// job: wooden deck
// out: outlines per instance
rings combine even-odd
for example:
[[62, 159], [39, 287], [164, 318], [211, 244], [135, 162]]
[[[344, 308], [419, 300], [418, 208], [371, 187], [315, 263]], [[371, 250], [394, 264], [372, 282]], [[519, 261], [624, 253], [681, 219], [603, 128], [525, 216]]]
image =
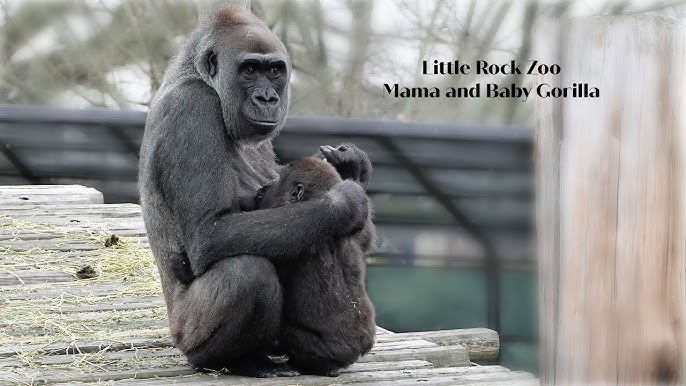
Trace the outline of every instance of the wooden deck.
[[475, 361], [491, 361], [497, 357], [499, 345], [497, 332], [486, 329], [475, 329], [406, 333], [395, 333], [379, 328], [374, 349], [337, 378], [302, 376], [294, 378], [254, 379], [222, 374], [199, 374], [189, 368], [183, 356], [170, 342], [165, 309], [152, 257], [149, 251], [139, 205], [130, 204], [103, 204], [101, 194], [93, 189], [77, 186], [0, 186], [0, 385], [87, 383], [113, 382], [117, 384], [156, 385], [178, 384], [201, 385], [322, 385], [355, 383], [377, 385], [538, 385], [538, 381], [529, 373], [509, 370], [497, 365], [475, 365]]

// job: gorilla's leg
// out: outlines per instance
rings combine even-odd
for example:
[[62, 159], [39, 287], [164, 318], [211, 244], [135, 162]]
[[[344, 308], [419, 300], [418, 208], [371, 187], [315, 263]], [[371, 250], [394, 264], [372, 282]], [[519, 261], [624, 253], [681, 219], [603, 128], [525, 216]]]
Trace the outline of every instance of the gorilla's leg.
[[217, 370], [224, 368], [236, 374], [260, 377], [298, 375], [289, 368], [269, 361], [263, 353], [271, 346], [279, 331], [282, 305], [282, 290], [273, 264], [265, 258], [250, 256], [240, 256], [233, 258], [227, 258], [219, 261], [200, 277], [195, 278], [190, 285], [176, 296], [170, 314], [170, 327], [173, 338], [179, 349], [185, 353], [190, 364], [197, 368]]
[[283, 327], [279, 338], [282, 350], [288, 355], [288, 363], [302, 373], [335, 377], [339, 375], [342, 369], [356, 361], [361, 353], [350, 346], [350, 342], [338, 342], [334, 340], [324, 340], [317, 332], [300, 325], [286, 323]]

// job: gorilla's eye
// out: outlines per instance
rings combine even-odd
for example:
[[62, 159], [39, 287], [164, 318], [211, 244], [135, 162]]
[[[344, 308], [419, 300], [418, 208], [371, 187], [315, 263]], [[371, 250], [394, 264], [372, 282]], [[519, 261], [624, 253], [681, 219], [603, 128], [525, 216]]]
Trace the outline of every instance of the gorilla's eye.
[[218, 62], [216, 53], [214, 51], [210, 51], [206, 59], [207, 63], [207, 67], [208, 73], [212, 78], [216, 75], [218, 66]]
[[254, 66], [248, 66], [245, 68], [245, 72], [248, 74], [252, 74], [256, 71], [255, 70]]
[[340, 145], [342, 146], [339, 146], [337, 150], [343, 152], [347, 151], [348, 150], [348, 146], [344, 145]]
[[280, 69], [277, 67], [271, 67], [269, 70], [269, 74], [273, 76], [275, 76], [280, 74]]

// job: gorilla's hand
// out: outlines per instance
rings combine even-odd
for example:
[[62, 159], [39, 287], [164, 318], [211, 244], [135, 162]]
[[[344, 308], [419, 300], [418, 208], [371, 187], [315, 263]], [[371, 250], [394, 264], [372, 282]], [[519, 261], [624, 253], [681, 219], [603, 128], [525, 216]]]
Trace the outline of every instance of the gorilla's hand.
[[185, 285], [189, 285], [195, 278], [190, 266], [190, 262], [186, 253], [172, 253], [169, 258], [174, 275]]
[[325, 145], [320, 147], [320, 154], [316, 156], [321, 159], [325, 159], [335, 167], [343, 179], [351, 179], [361, 184], [366, 189], [371, 174], [372, 166], [368, 156], [365, 152], [358, 148], [353, 143], [343, 143], [336, 146]]
[[336, 232], [342, 235], [348, 235], [353, 234], [363, 229], [367, 221], [369, 208], [368, 203], [368, 198], [364, 190], [358, 183], [349, 180], [345, 180], [338, 183], [330, 190], [328, 194], [332, 201], [337, 214]]

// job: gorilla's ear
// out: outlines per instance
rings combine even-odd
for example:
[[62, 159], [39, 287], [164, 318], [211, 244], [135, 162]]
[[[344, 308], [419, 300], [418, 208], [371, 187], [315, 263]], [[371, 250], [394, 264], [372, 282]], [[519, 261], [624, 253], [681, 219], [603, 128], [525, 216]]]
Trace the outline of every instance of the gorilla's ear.
[[218, 62], [216, 53], [213, 51], [209, 51], [207, 55], [206, 61], [208, 74], [212, 77], [216, 75], [218, 68]]
[[297, 202], [301, 200], [303, 196], [305, 191], [304, 187], [302, 183], [298, 183], [294, 188], [292, 192], [291, 193], [290, 202]]

